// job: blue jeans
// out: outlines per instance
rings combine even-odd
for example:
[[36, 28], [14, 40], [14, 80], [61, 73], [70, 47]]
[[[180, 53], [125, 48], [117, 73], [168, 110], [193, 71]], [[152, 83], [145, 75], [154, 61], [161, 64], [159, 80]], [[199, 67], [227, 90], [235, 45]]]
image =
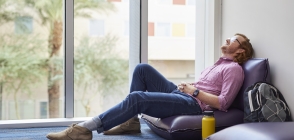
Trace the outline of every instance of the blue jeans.
[[[196, 100], [190, 96], [177, 90], [177, 86], [173, 83], [169, 81], [164, 77], [156, 70], [148, 64], [140, 64], [136, 66], [134, 71], [130, 90], [130, 94], [121, 102], [115, 106], [98, 116], [102, 123], [103, 130], [100, 129], [100, 131], [105, 131], [110, 129], [115, 126], [116, 126], [141, 113], [151, 116], [159, 118], [165, 118], [170, 116], [179, 115], [187, 115], [202, 114], [202, 111]], [[98, 128], [98, 133], [100, 133], [99, 130]]]

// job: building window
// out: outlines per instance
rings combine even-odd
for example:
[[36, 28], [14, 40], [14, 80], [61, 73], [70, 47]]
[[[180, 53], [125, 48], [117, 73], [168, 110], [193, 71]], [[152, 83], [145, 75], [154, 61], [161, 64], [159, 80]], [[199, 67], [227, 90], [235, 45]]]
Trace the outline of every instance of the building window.
[[177, 37], [184, 37], [185, 35], [185, 24], [179, 23], [173, 23], [172, 26], [172, 36]]
[[[176, 5], [185, 5], [185, 0], [173, 0], [173, 4]], [[196, 0], [194, 0], [194, 1], [195, 1]]]
[[193, 23], [189, 23], [188, 25], [187, 23], [186, 34], [187, 32], [186, 36], [189, 37], [195, 37], [195, 31], [196, 33], [195, 28], [195, 24]]
[[187, 5], [196, 5], [196, 0], [187, 0]]
[[167, 5], [171, 5], [172, 4], [172, 0], [156, 0], [157, 2], [157, 4]]
[[43, 119], [47, 118], [47, 102], [46, 101], [42, 101], [41, 103], [40, 101], [40, 118]]
[[169, 37], [170, 36], [170, 32], [171, 28], [170, 25], [171, 27], [170, 23], [157, 23], [156, 25], [155, 32], [155, 36]]
[[104, 30], [104, 21], [102, 20], [94, 19], [90, 19], [89, 26], [89, 35], [92, 36], [103, 36], [105, 31]]
[[154, 36], [154, 22], [148, 22], [148, 36]]
[[124, 36], [129, 36], [129, 21], [124, 21]]
[[33, 31], [33, 18], [28, 16], [23, 16], [21, 17], [17, 17], [15, 20], [15, 33], [18, 34], [31, 34]]

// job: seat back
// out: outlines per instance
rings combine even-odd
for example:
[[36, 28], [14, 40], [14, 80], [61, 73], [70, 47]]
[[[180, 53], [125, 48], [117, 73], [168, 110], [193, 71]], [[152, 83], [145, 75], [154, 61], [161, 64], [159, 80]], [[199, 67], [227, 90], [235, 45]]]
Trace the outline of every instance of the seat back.
[[243, 111], [244, 110], [243, 95], [246, 88], [253, 84], [257, 82], [262, 81], [266, 82], [271, 83], [270, 74], [270, 69], [269, 65], [268, 60], [267, 58], [252, 58], [247, 61], [242, 65], [244, 72], [244, 80], [241, 89], [240, 89], [238, 94], [233, 103], [231, 106], [231, 108], [235, 108], [239, 109]]

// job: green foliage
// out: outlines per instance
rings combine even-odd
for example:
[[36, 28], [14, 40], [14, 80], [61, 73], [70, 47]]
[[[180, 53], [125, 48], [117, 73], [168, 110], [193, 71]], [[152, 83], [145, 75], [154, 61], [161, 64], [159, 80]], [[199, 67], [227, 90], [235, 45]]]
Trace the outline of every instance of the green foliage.
[[[22, 2], [24, 6], [29, 7], [35, 10], [38, 15], [41, 19], [41, 23], [44, 24], [48, 23], [51, 24], [55, 21], [62, 21], [64, 13], [63, 2], [65, 0], [18, 0], [20, 4]], [[101, 0], [74, 0], [74, 16], [75, 18], [80, 17], [91, 17], [91, 11], [107, 13], [115, 10], [115, 8], [113, 4], [109, 2]]]
[[12, 8], [10, 7], [17, 5], [14, 2], [14, 0], [0, 0], [0, 25], [6, 22], [12, 21], [15, 17], [19, 15], [16, 8]]
[[55, 21], [62, 21], [63, 19], [63, 0], [23, 0], [18, 3], [23, 3], [19, 6], [28, 7], [36, 11], [35, 13], [38, 14], [39, 18], [41, 18], [41, 23], [43, 24], [47, 24], [45, 23], [51, 22], [51, 24]]
[[117, 86], [127, 82], [128, 76], [128, 60], [121, 58], [119, 54], [115, 49], [115, 45], [117, 41], [117, 37], [114, 37], [110, 35], [106, 35], [108, 36], [96, 38], [82, 37], [78, 46], [75, 46], [75, 54], [74, 66], [75, 73], [74, 77], [75, 77], [75, 87], [92, 86], [88, 88], [94, 89], [98, 92], [99, 90], [103, 95], [110, 89], [114, 89], [120, 87]]
[[[100, 98], [110, 94], [120, 94], [122, 85], [128, 82], [128, 60], [121, 58], [119, 54], [115, 48], [118, 38], [116, 37], [108, 35], [104, 37], [92, 38], [85, 36], [80, 39], [78, 45], [75, 46], [74, 69], [74, 82], [76, 91], [79, 89], [82, 91], [76, 92], [75, 91], [75, 96], [79, 95], [82, 98], [79, 98], [86, 112], [86, 116], [89, 116], [91, 109], [90, 102], [95, 99], [95, 96], [100, 95]], [[114, 92], [108, 92], [110, 91], [116, 91]]]
[[44, 69], [45, 63], [42, 51], [44, 48], [43, 41], [39, 40], [35, 37], [22, 36], [10, 35], [2, 35], [0, 38], [0, 78], [1, 88], [4, 87], [8, 96], [13, 96], [15, 109], [14, 110], [17, 118], [20, 119], [18, 100], [21, 96], [18, 94], [25, 93], [28, 95], [32, 95], [31, 88], [33, 87], [37, 87], [37, 84], [42, 83], [42, 79], [46, 73]]
[[0, 77], [0, 81], [4, 83], [5, 90], [6, 88], [9, 93], [14, 93], [23, 88], [23, 92], [31, 93], [29, 87], [33, 86], [34, 84], [38, 84], [42, 78], [46, 75], [44, 67], [45, 65], [44, 51], [43, 53], [44, 47], [44, 41], [36, 39], [36, 37], [21, 36], [11, 35], [2, 35], [0, 38]]
[[109, 2], [102, 0], [74, 0], [74, 17], [82, 17], [86, 18], [91, 17], [91, 13], [90, 11], [105, 13], [106, 14], [112, 11], [114, 11], [116, 10], [113, 4]]

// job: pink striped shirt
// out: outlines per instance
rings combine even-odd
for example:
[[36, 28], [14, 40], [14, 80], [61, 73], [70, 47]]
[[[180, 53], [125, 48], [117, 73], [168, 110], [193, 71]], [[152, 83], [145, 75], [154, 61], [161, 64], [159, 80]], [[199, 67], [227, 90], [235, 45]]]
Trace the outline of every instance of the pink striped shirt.
[[[218, 100], [220, 104], [220, 110], [223, 111], [227, 111], [227, 110], [230, 106], [238, 93], [243, 83], [244, 77], [244, 73], [242, 67], [237, 63], [230, 59], [223, 57], [222, 57], [212, 66], [207, 68], [202, 72], [198, 82], [195, 83], [195, 87], [200, 90], [218, 96]], [[212, 110], [214, 109], [210, 107], [196, 98], [202, 110]]]

